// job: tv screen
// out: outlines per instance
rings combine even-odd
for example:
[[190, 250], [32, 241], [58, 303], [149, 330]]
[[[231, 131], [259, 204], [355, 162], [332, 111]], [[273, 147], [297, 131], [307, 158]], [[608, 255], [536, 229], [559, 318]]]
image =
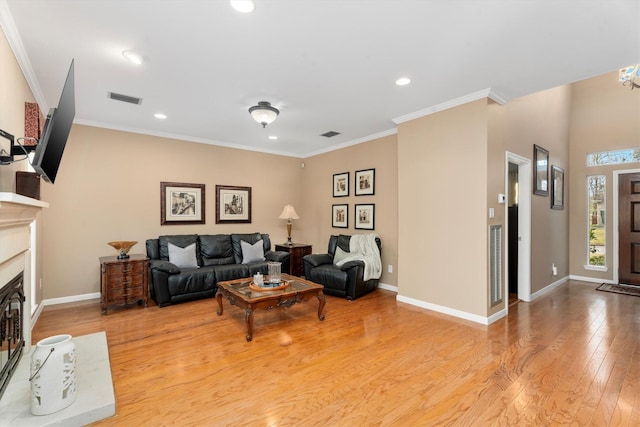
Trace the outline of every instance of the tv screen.
[[72, 60], [70, 67], [60, 98], [57, 108], [51, 108], [47, 116], [41, 137], [37, 144], [32, 165], [36, 172], [47, 182], [54, 183], [75, 114], [74, 67], [74, 61]]

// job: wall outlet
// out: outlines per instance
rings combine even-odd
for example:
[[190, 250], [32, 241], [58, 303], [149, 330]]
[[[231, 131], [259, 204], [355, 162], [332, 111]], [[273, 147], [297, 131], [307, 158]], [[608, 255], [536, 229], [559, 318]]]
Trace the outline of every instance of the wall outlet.
[[554, 264], [552, 264], [552, 272], [553, 276], [557, 276], [558, 274], [558, 270], [556, 265]]
[[389, 264], [388, 267], [388, 273], [393, 273], [393, 265]]

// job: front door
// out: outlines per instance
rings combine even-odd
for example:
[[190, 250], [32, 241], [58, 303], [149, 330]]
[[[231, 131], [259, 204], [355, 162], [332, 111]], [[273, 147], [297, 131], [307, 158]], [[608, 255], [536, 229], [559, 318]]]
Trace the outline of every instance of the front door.
[[630, 174], [621, 174], [619, 181], [619, 270], [619, 282], [627, 284], [640, 285], [640, 173], [634, 173]]

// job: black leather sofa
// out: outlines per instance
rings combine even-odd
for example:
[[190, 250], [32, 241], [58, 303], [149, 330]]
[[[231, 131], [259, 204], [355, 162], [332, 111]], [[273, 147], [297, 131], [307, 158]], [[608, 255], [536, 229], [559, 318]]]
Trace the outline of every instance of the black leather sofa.
[[[176, 303], [215, 296], [218, 282], [252, 276], [257, 273], [268, 274], [268, 262], [273, 261], [282, 262], [282, 272], [289, 271], [289, 253], [282, 251], [271, 251], [271, 242], [268, 234], [252, 233], [246, 234], [187, 235], [168, 235], [146, 240], [146, 250], [150, 266], [149, 285], [151, 297], [161, 307]], [[180, 268], [169, 261], [169, 243], [184, 249], [195, 242], [196, 246], [196, 258], [198, 267], [188, 268]], [[257, 243], [261, 238], [263, 242], [264, 261], [244, 263], [241, 242], [244, 241], [252, 245]]]
[[[328, 253], [324, 254], [311, 254], [303, 257], [305, 278], [312, 281], [323, 285], [325, 294], [343, 297], [349, 300], [353, 300], [378, 288], [379, 279], [374, 279], [364, 280], [364, 270], [365, 266], [363, 261], [349, 261], [340, 266], [334, 265], [334, 257], [337, 247], [340, 247], [343, 251], [348, 252], [350, 248], [350, 235], [331, 235], [328, 244]], [[376, 237], [375, 241], [381, 254], [381, 243], [380, 239]]]

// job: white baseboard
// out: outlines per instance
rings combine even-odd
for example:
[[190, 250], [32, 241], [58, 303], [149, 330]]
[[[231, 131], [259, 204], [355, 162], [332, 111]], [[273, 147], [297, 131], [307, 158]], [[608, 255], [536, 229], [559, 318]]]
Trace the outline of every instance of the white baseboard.
[[32, 315], [31, 320], [31, 330], [33, 330], [38, 319], [43, 310], [44, 306], [44, 304], [42, 303], [38, 305], [35, 311]]
[[[484, 325], [489, 325], [502, 318], [507, 315], [507, 310], [503, 309], [496, 313], [488, 317], [485, 317], [439, 305], [399, 295], [396, 296], [397, 301], [404, 302], [416, 306], [449, 315], [478, 323]], [[567, 276], [559, 280], [548, 285], [544, 288], [531, 295], [531, 301], [536, 299], [562, 285], [566, 283], [571, 278]]]
[[100, 299], [101, 295], [99, 291], [95, 293], [84, 294], [50, 299], [46, 299], [42, 301], [42, 306], [47, 306], [68, 303], [96, 299]]
[[401, 295], [397, 295], [395, 300], [419, 307], [445, 314], [471, 321], [485, 325], [489, 325], [489, 318], [466, 312], [435, 304], [430, 303]]
[[531, 293], [531, 298], [529, 302], [533, 301], [538, 298], [546, 294], [565, 283], [570, 279], [570, 276], [566, 276], [548, 285], [542, 289], [532, 294]]
[[508, 313], [506, 307], [498, 312], [488, 317], [487, 320], [489, 325], [501, 319], [507, 315]]
[[575, 275], [572, 275], [568, 277], [572, 280], [582, 281], [587, 282], [600, 284], [604, 283], [611, 284], [618, 284], [615, 281], [606, 279], [600, 279], [596, 278], [579, 276]]
[[381, 283], [379, 283], [378, 286], [379, 288], [395, 292], [396, 292], [397, 294], [398, 290], [397, 286]]

